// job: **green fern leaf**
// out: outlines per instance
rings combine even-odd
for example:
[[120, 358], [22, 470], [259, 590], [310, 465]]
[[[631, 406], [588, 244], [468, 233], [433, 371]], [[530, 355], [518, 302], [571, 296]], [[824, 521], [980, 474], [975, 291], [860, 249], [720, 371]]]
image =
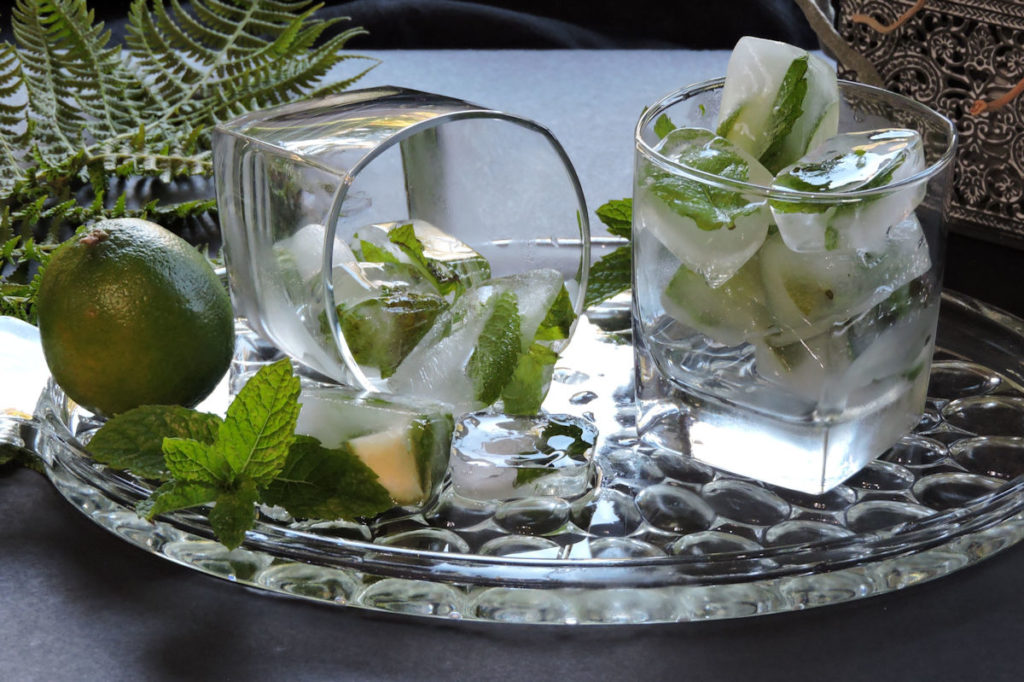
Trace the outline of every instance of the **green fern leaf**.
[[[111, 44], [110, 34], [88, 8], [85, 0], [17, 0], [11, 12], [13, 43], [0, 42], [0, 243], [33, 235], [51, 246], [77, 226], [106, 217], [135, 216], [165, 220], [172, 229], [215, 216], [215, 204], [209, 197], [164, 199], [143, 204], [123, 186], [127, 182], [168, 183], [212, 175], [210, 132], [214, 125], [251, 110], [348, 89], [376, 63], [332, 83], [322, 82], [335, 66], [359, 57], [343, 52], [350, 40], [365, 32], [353, 26], [324, 41], [324, 32], [342, 19], [318, 20], [314, 15], [321, 5], [305, 0], [193, 0], [187, 6], [178, 0], [134, 0], [129, 11], [124, 45]], [[16, 296], [0, 295], [0, 310], [17, 309], [27, 318], [32, 292], [19, 283]], [[19, 246], [0, 272], [0, 285], [6, 287], [13, 272], [24, 272], [28, 256]]]

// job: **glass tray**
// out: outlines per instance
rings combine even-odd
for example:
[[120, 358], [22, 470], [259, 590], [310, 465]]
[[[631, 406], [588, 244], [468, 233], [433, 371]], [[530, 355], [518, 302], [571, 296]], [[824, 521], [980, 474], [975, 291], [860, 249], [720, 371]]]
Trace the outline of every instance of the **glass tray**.
[[[837, 489], [818, 497], [773, 488], [646, 448], [637, 442], [632, 409], [632, 349], [627, 331], [628, 310], [609, 306], [588, 314], [559, 365], [545, 410], [588, 417], [601, 429], [594, 451], [594, 473], [588, 490], [574, 497], [544, 494], [502, 501], [469, 500], [456, 494], [449, 480], [438, 499], [423, 511], [396, 509], [364, 524], [341, 522], [297, 523], [265, 512], [240, 548], [230, 552], [214, 541], [204, 512], [182, 511], [147, 523], [134, 513], [135, 503], [149, 492], [143, 482], [93, 463], [80, 438], [96, 427], [89, 413], [74, 408], [51, 382], [41, 398], [34, 417], [37, 430], [25, 443], [41, 455], [52, 483], [75, 508], [117, 536], [168, 560], [247, 587], [332, 604], [437, 618], [540, 624], [632, 624], [744, 617], [838, 603], [904, 588], [967, 567], [1020, 541], [1024, 531], [1024, 322], [958, 294], [945, 295], [927, 410], [915, 432]], [[241, 335], [235, 371], [271, 359], [250, 336]]]

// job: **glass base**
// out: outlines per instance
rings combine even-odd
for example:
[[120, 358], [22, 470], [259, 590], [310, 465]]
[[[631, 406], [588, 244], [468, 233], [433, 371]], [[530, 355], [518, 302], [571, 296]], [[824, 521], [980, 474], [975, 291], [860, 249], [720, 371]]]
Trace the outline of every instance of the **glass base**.
[[890, 391], [885, 400], [843, 419], [786, 419], [698, 392], [685, 390], [659, 372], [656, 360], [638, 343], [636, 349], [637, 431], [642, 441], [658, 449], [694, 459], [722, 470], [800, 492], [817, 495], [833, 489], [883, 453], [918, 424], [925, 403], [928, 383], [926, 372], [913, 382], [906, 382]]

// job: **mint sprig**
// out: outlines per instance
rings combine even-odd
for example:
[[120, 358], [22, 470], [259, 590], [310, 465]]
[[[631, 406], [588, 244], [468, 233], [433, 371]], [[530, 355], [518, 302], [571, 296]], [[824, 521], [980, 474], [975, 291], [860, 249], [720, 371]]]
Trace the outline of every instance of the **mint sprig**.
[[172, 478], [154, 492], [153, 501], [142, 504], [139, 511], [150, 520], [161, 513], [212, 502], [214, 506], [208, 517], [217, 539], [230, 549], [241, 544], [246, 530], [252, 527], [260, 489], [271, 483], [284, 466], [295, 437], [294, 432], [299, 410], [300, 381], [293, 375], [291, 361], [287, 358], [262, 368], [244, 385], [230, 405], [212, 443], [188, 438], [164, 438], [162, 444], [165, 464]]
[[142, 406], [111, 419], [94, 435], [88, 446], [95, 459], [113, 468], [128, 470], [138, 476], [165, 481], [135, 508], [140, 515], [150, 520], [161, 514], [212, 503], [208, 518], [217, 540], [230, 549], [239, 546], [256, 521], [257, 504], [280, 505], [296, 518], [351, 518], [376, 515], [394, 504], [374, 472], [345, 447], [326, 449], [314, 438], [294, 434], [299, 410], [300, 383], [287, 358], [260, 369], [237, 394], [223, 418], [177, 406]]

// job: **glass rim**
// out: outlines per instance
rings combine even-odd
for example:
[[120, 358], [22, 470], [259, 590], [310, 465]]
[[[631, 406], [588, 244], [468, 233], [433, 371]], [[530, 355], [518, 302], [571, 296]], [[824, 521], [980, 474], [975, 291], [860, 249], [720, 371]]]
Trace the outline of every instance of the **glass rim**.
[[940, 157], [917, 173], [896, 182], [875, 188], [833, 192], [810, 191], [768, 187], [708, 173], [668, 159], [643, 140], [642, 133], [652, 121], [670, 107], [696, 95], [721, 88], [726, 80], [724, 76], [694, 83], [670, 92], [646, 108], [640, 117], [634, 130], [634, 142], [637, 150], [651, 161], [668, 170], [714, 186], [718, 188], [746, 193], [786, 202], [827, 203], [854, 203], [882, 195], [888, 195], [898, 190], [923, 184], [950, 166], [955, 156], [959, 136], [955, 124], [950, 118], [911, 98], [879, 87], [838, 78], [840, 89], [854, 89], [896, 100], [903, 106], [942, 123], [945, 130], [947, 143]]

